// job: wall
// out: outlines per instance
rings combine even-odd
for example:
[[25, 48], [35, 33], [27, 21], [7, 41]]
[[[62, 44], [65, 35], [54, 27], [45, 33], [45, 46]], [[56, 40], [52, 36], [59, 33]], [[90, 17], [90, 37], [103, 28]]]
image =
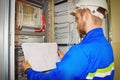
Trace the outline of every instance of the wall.
[[114, 80], [119, 80], [120, 78], [119, 76], [120, 72], [120, 14], [119, 16], [120, 12], [120, 9], [119, 11], [120, 5], [119, 6], [120, 0], [111, 0], [111, 20], [112, 34], [112, 44], [114, 52], [115, 62], [115, 76]]

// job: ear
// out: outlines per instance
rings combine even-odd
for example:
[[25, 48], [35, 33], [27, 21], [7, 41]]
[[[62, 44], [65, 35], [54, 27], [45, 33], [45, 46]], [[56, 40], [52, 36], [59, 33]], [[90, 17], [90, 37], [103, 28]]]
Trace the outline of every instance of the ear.
[[86, 21], [90, 18], [91, 14], [89, 10], [87, 9], [85, 9], [85, 11], [83, 15], [83, 21]]

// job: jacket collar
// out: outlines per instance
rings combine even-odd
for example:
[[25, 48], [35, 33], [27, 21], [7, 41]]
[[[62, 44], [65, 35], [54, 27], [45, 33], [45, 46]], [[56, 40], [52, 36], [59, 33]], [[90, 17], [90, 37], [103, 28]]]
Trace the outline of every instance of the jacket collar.
[[87, 42], [87, 41], [92, 39], [95, 38], [102, 36], [104, 36], [103, 31], [103, 29], [101, 28], [96, 28], [91, 30], [85, 35], [85, 36], [81, 43]]

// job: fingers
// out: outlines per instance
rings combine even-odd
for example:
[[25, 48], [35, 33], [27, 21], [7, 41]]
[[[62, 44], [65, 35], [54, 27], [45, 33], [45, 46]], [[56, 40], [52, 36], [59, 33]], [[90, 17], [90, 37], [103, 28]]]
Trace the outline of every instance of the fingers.
[[24, 60], [22, 64], [22, 67], [24, 72], [29, 68], [31, 68], [31, 66], [29, 62], [27, 61], [29, 60]]
[[26, 63], [25, 59], [22, 63], [22, 68], [25, 73], [25, 61]]
[[58, 50], [57, 52], [61, 59], [63, 58], [64, 54], [61, 50]]
[[24, 60], [25, 65], [26, 64], [30, 64], [28, 62], [28, 60]]
[[28, 60], [25, 60], [26, 64], [28, 64]]
[[58, 54], [62, 54], [64, 53], [60, 50], [58, 50], [57, 52]]

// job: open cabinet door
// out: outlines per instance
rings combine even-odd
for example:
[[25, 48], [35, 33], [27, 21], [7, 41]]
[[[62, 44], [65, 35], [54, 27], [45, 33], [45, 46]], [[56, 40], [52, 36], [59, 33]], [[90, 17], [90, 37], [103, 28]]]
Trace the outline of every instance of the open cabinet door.
[[9, 42], [8, 38], [9, 30], [9, 0], [0, 0], [0, 12], [1, 10], [0, 17], [0, 79], [3, 80], [8, 80], [8, 65], [9, 67], [8, 62], [8, 58], [9, 60], [8, 55], [9, 51], [8, 46]]

